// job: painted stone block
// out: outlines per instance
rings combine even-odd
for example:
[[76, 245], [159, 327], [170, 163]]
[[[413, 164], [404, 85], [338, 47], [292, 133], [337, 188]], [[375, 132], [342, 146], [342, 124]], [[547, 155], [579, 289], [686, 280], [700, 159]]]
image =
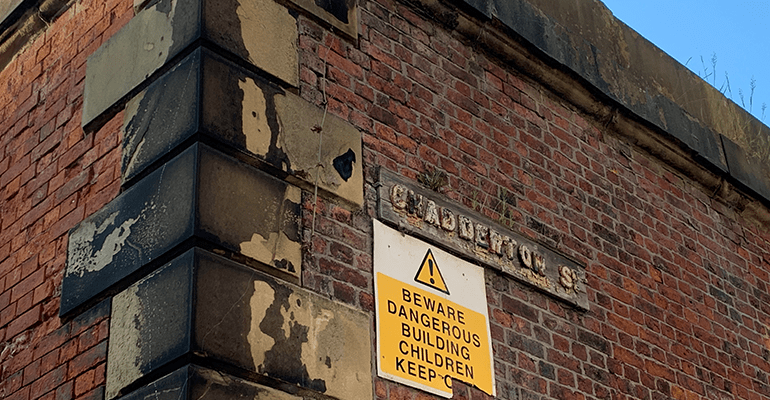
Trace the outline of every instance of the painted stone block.
[[[361, 166], [361, 134], [354, 126], [336, 116], [328, 115], [324, 118], [323, 111], [294, 94], [277, 87], [201, 48], [195, 52], [129, 102], [125, 116], [123, 162], [123, 180], [128, 182], [170, 150], [198, 134], [212, 137], [251, 155], [255, 164], [266, 164], [288, 173], [287, 181], [312, 190], [317, 181], [322, 192], [337, 196], [352, 205], [360, 207], [363, 203], [363, 174]], [[322, 133], [313, 129], [325, 121]]]
[[[194, 248], [114, 297], [111, 321], [111, 336], [107, 377], [107, 399], [116, 396], [128, 385], [170, 361], [191, 353], [259, 374], [272, 383], [287, 382], [302, 388], [344, 400], [372, 399], [370, 318], [363, 313], [214, 254]], [[189, 334], [177, 333], [190, 328]], [[154, 307], [158, 312], [146, 312]]]
[[207, 39], [242, 58], [293, 87], [298, 84], [297, 23], [287, 9], [271, 0], [244, 1], [232, 0], [225, 1], [203, 0], [161, 0], [154, 4], [141, 10], [131, 21], [90, 56], [87, 65], [82, 125], [86, 127], [104, 112], [118, 103], [176, 56], [200, 39]]
[[126, 400], [142, 400], [146, 399], [159, 400], [227, 400], [231, 399], [270, 400], [301, 400], [301, 398], [275, 389], [259, 385], [234, 376], [194, 365], [189, 364], [173, 372], [122, 397]]
[[293, 280], [299, 280], [301, 261], [300, 234], [300, 189], [201, 144], [195, 144], [141, 180], [102, 209], [82, 222], [70, 232], [67, 267], [63, 281], [61, 315], [66, 314], [121, 282], [152, 266], [156, 260], [194, 237], [206, 240], [216, 248], [244, 255], [260, 266]]

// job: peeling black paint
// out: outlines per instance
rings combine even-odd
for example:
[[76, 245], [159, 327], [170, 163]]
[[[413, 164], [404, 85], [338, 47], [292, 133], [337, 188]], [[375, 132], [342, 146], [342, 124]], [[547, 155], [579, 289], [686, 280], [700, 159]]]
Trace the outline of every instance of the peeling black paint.
[[302, 344], [308, 342], [308, 335], [309, 328], [296, 321], [289, 321], [290, 332], [283, 332], [284, 318], [282, 310], [290, 310], [289, 296], [293, 293], [290, 289], [282, 285], [278, 285], [271, 281], [269, 283], [275, 292], [274, 301], [267, 309], [265, 317], [259, 325], [261, 331], [274, 339], [275, 343], [272, 348], [265, 353], [265, 361], [259, 372], [323, 393], [327, 391], [326, 382], [321, 379], [310, 379], [307, 367], [302, 361]]
[[342, 178], [346, 183], [353, 173], [353, 163], [356, 162], [356, 158], [355, 154], [351, 148], [347, 152], [337, 157], [333, 161], [333, 165], [335, 169]]
[[279, 135], [281, 131], [278, 117], [276, 107], [275, 97], [277, 90], [269, 90], [270, 88], [265, 85], [260, 87], [265, 95], [267, 120], [271, 133], [270, 143], [267, 154], [265, 156], [266, 161], [277, 168], [284, 170], [291, 174], [293, 173], [290, 160], [288, 156], [278, 145]]

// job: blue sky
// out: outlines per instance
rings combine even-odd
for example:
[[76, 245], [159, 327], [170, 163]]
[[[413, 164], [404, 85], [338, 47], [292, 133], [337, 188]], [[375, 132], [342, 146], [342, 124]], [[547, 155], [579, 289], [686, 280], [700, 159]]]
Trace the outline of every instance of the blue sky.
[[[756, 80], [756, 88], [754, 92], [752, 114], [762, 120], [762, 103], [768, 103], [764, 124], [770, 123], [770, 1], [725, 0], [650, 0], [640, 1], [618, 0], [602, 0], [615, 16], [681, 63], [686, 65], [700, 76], [704, 76], [704, 63], [708, 74], [712, 72], [712, 56], [716, 53], [716, 88], [722, 87], [725, 82], [725, 72], [728, 73], [732, 96], [725, 94], [740, 106], [739, 88], [743, 91], [745, 108], [749, 110], [750, 84], [752, 77]], [[713, 76], [707, 79], [714, 85]]]

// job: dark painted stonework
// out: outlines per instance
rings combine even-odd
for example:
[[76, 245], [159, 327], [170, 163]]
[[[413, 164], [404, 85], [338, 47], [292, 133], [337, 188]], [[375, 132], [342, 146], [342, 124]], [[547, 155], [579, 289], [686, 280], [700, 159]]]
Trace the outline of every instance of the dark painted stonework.
[[67, 266], [63, 281], [60, 315], [65, 315], [127, 277], [194, 234], [194, 222], [195, 166], [199, 161], [196, 149], [189, 149], [157, 170], [71, 230], [69, 238]]
[[300, 400], [299, 397], [288, 394], [241, 379], [234, 376], [212, 370], [195, 365], [189, 364], [153, 382], [146, 385], [123, 397], [126, 400], [207, 400], [230, 399], [268, 400]]
[[63, 315], [88, 302], [116, 284], [133, 275], [160, 257], [195, 237], [205, 239], [213, 245], [245, 256], [298, 277], [300, 264], [299, 247], [299, 189], [222, 154], [204, 145], [197, 143], [144, 178], [102, 209], [75, 227], [70, 234], [67, 268], [63, 283], [61, 313]]
[[[330, 378], [345, 375], [346, 367], [360, 373], [358, 364], [369, 365], [368, 317], [352, 310], [334, 304], [320, 296], [209, 252], [194, 248], [114, 297], [110, 331], [113, 339], [110, 346], [107, 387], [108, 399], [118, 395], [138, 379], [154, 373], [158, 368], [191, 355], [210, 361], [228, 364], [263, 376], [274, 384], [287, 383], [319, 393], [327, 393]], [[349, 347], [350, 354], [339, 356], [341, 347]], [[324, 341], [324, 337], [335, 338], [336, 344]]]

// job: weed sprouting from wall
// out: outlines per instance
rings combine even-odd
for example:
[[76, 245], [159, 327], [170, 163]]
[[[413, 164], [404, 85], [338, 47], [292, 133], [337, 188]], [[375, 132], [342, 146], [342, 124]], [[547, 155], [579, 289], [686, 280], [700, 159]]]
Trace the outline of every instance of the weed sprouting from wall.
[[[738, 88], [737, 93], [738, 97], [737, 102], [734, 96], [728, 72], [724, 71], [724, 81], [719, 85], [717, 81], [717, 70], [718, 56], [713, 52], [709, 67], [701, 55], [702, 70], [695, 71], [703, 80], [710, 84], [726, 97], [734, 102], [761, 121], [765, 121], [767, 105], [764, 101], [760, 106], [761, 113], [754, 115], [755, 94], [757, 87], [757, 81], [753, 76], [750, 80], [748, 93], [744, 92], [743, 88]], [[770, 164], [770, 132], [761, 124], [757, 127], [752, 127], [749, 120], [733, 116], [732, 121], [742, 121], [735, 123], [741, 125], [735, 127], [735, 131], [740, 133], [742, 137], [731, 137], [735, 141], [745, 149], [749, 156], [760, 162]], [[685, 67], [690, 62], [691, 58], [685, 63]]]

